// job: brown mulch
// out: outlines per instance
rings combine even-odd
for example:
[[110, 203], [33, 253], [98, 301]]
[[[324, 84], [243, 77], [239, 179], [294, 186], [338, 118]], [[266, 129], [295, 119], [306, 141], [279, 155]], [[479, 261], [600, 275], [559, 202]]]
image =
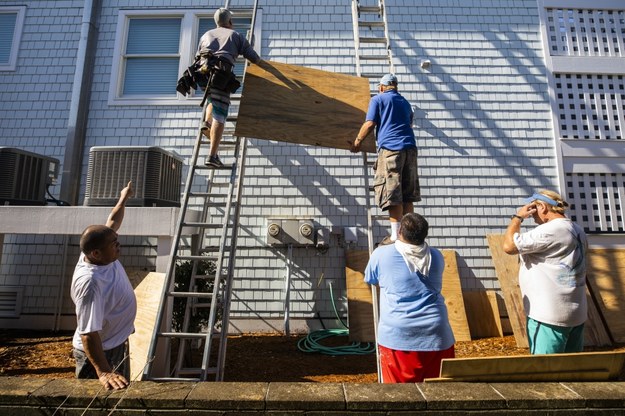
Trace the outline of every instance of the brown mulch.
[[[259, 334], [247, 334], [229, 337], [228, 342], [225, 375], [226, 381], [252, 382], [257, 381], [269, 382], [284, 381], [375, 383], [377, 380], [375, 354], [332, 356], [317, 353], [304, 353], [298, 349], [297, 343], [303, 336], [290, 336]], [[0, 376], [13, 376], [51, 378], [74, 378], [74, 363], [71, 353], [71, 333], [63, 332], [59, 333], [21, 330], [0, 330]], [[513, 336], [507, 336], [455, 343], [456, 358], [523, 355], [528, 353], [527, 349], [517, 348]], [[322, 341], [324, 345], [332, 346], [348, 344], [344, 336]], [[625, 347], [621, 346], [607, 350], [623, 350]]]
[[[227, 381], [270, 381], [349, 382], [372, 383], [377, 381], [375, 354], [331, 356], [318, 353], [305, 353], [298, 350], [297, 343], [303, 336], [290, 336], [259, 334], [249, 334], [229, 337], [227, 348], [225, 376]], [[18, 330], [0, 330], [0, 376], [14, 376], [52, 378], [74, 378], [74, 361], [71, 355], [71, 333]], [[517, 347], [512, 336], [498, 338], [491, 338], [456, 344], [456, 357], [468, 357], [527, 354], [527, 350]], [[326, 345], [341, 345], [348, 342], [342, 336], [322, 341]]]

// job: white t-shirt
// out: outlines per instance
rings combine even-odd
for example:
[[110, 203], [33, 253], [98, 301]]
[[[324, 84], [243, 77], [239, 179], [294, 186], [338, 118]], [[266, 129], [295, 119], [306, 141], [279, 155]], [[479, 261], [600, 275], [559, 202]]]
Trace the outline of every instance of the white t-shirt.
[[514, 242], [519, 252], [521, 261], [519, 276], [519, 283], [527, 316], [537, 321], [558, 326], [571, 327], [578, 326], [587, 320], [586, 277], [586, 263], [587, 243], [586, 236], [582, 228], [567, 218], [559, 218], [540, 225], [528, 232], [514, 235]]
[[85, 261], [84, 254], [81, 254], [74, 272], [71, 288], [71, 296], [76, 306], [77, 326], [73, 339], [73, 346], [78, 349], [84, 350], [80, 335], [98, 331], [105, 351], [123, 344], [134, 331], [134, 321], [137, 309], [136, 298], [132, 286], [124, 269], [119, 260], [104, 266], [90, 264]]

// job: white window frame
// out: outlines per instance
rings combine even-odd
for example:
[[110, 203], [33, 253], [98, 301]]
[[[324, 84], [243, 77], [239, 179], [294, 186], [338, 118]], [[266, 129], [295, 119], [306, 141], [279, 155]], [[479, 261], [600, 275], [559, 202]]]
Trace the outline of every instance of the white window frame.
[[[179, 93], [161, 97], [150, 95], [143, 97], [134, 96], [126, 98], [122, 96], [123, 79], [125, 70], [123, 57], [127, 40], [129, 23], [132, 18], [181, 18], [181, 31], [179, 53], [179, 77], [192, 64], [199, 40], [195, 38], [199, 27], [199, 18], [213, 19], [213, 11], [205, 9], [187, 10], [123, 10], [119, 11], [114, 50], [108, 99], [108, 104], [112, 106], [127, 105], [161, 105], [165, 106], [178, 105], [190, 106], [199, 104], [203, 97], [196, 95], [183, 96]], [[254, 35], [255, 41], [254, 48], [260, 56], [261, 22], [261, 11], [258, 9], [255, 24]], [[248, 9], [241, 9], [241, 13], [252, 12]], [[175, 91], [175, 85], [172, 85], [172, 91]]]
[[0, 6], [0, 14], [16, 14], [16, 21], [12, 41], [11, 50], [8, 63], [6, 64], [0, 64], [0, 71], [15, 71], [17, 64], [18, 53], [22, 35], [25, 16], [26, 6], [16, 6], [6, 7]]

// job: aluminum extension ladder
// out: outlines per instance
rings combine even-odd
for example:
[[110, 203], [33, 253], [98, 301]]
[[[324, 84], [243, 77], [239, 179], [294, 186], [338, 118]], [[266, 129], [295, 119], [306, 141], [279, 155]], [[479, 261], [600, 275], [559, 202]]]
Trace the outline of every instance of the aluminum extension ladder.
[[[393, 58], [388, 29], [385, 0], [352, 0], [352, 15], [355, 51], [356, 76], [369, 78], [372, 97], [378, 92], [377, 88], [379, 80], [386, 72], [394, 73]], [[365, 199], [366, 203], [368, 231], [368, 242], [369, 254], [375, 249], [375, 237], [374, 232], [377, 222], [388, 216], [376, 214], [376, 209], [373, 187], [369, 185], [369, 180], [375, 160], [369, 156], [366, 152], [362, 152], [363, 162], [363, 180], [368, 194]], [[378, 381], [382, 381], [377, 340], [379, 312], [378, 292], [376, 287], [372, 285], [373, 312], [378, 372]]]
[[[247, 139], [234, 136], [236, 117], [228, 117], [219, 149], [227, 160], [234, 159], [233, 163], [220, 168], [206, 167], [199, 161], [201, 150], [207, 155], [210, 142], [199, 129], [194, 147], [180, 210], [155, 328], [148, 353], [149, 360], [144, 371], [144, 379], [159, 381], [204, 381], [208, 380], [223, 381], [236, 248], [247, 145]], [[197, 236], [190, 244], [184, 244], [183, 229], [189, 227], [199, 230]], [[190, 274], [188, 286], [181, 287], [180, 282], [176, 282], [176, 275], [184, 270]], [[258, 1], [255, 0], [248, 40], [252, 42]], [[190, 208], [202, 206], [198, 219], [197, 212]], [[238, 107], [237, 101], [233, 96], [231, 108]], [[202, 123], [208, 104], [202, 110]], [[197, 316], [202, 317], [201, 324], [197, 323]], [[193, 355], [193, 348], [199, 352]], [[227, 0], [224, 7], [230, 6]], [[182, 305], [175, 300], [182, 300]]]

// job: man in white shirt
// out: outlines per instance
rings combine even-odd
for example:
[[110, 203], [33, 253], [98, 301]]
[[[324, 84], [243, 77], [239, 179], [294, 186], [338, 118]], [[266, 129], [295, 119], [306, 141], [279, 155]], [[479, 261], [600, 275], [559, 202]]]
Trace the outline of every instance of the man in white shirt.
[[120, 246], [117, 233], [123, 221], [126, 200], [133, 195], [132, 184], [131, 181], [121, 192], [120, 198], [110, 214], [105, 225], [91, 225], [84, 230], [80, 239], [81, 254], [75, 269], [71, 286], [71, 297], [75, 304], [77, 319], [77, 326], [73, 339], [73, 354], [76, 361], [76, 378], [97, 378], [106, 389], [123, 389], [129, 384], [130, 372], [128, 345], [127, 339], [134, 330], [134, 322], [137, 307], [134, 292], [127, 275], [118, 259], [120, 254]]
[[[586, 256], [588, 245], [585, 233], [581, 227], [563, 215], [569, 205], [560, 195], [552, 191], [542, 190], [527, 199], [525, 204], [512, 216], [504, 237], [504, 251], [509, 254], [520, 254], [519, 284], [523, 297], [524, 308], [527, 316], [527, 333], [531, 354], [541, 354], [579, 352], [583, 351], [584, 331], [584, 324], [587, 318], [586, 279]], [[521, 222], [531, 216], [539, 226], [525, 233], [520, 232]]]

